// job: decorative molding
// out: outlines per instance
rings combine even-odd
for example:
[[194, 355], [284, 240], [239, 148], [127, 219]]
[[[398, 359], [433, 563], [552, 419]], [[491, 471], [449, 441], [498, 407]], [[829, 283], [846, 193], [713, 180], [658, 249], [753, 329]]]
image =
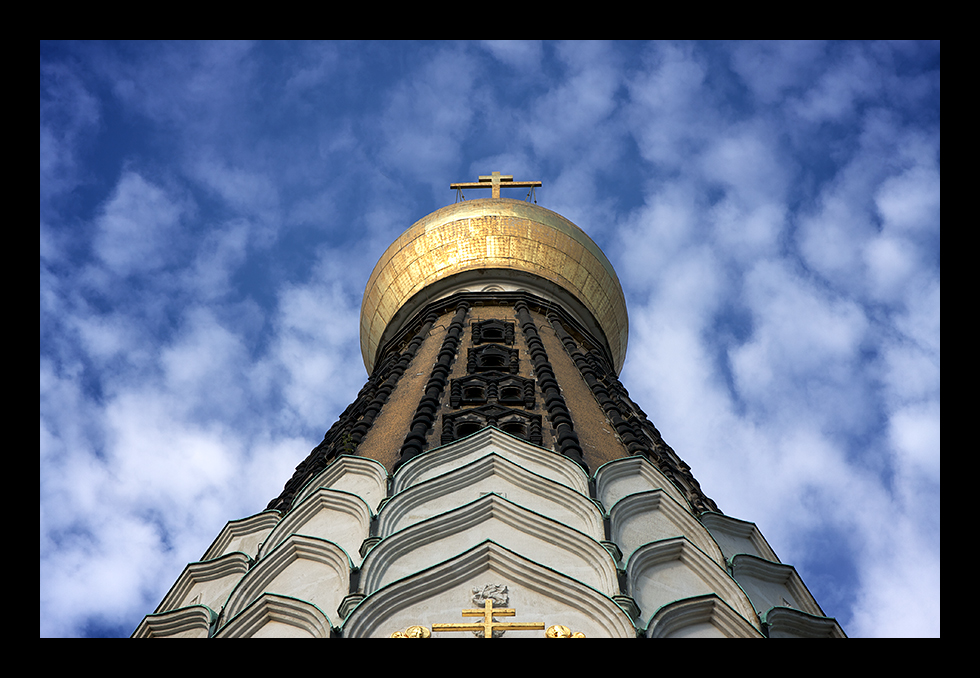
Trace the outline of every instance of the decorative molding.
[[315, 605], [305, 601], [287, 596], [271, 593], [264, 593], [221, 628], [214, 636], [218, 638], [293, 637], [331, 638], [331, 624], [328, 616]]
[[192, 606], [146, 616], [131, 636], [133, 638], [207, 638], [217, 617], [216, 613], [205, 605], [194, 605]]
[[596, 496], [607, 511], [619, 501], [629, 495], [656, 489], [662, 489], [677, 502], [686, 507], [693, 513], [685, 493], [659, 470], [650, 460], [643, 456], [621, 457], [603, 465], [595, 472]]
[[710, 594], [676, 601], [660, 608], [648, 625], [646, 633], [647, 638], [698, 637], [751, 638], [764, 638], [763, 634], [748, 622], [715, 594]]
[[535, 405], [535, 383], [533, 379], [501, 372], [488, 372], [473, 374], [450, 381], [450, 406], [455, 409], [465, 406], [474, 406], [492, 403], [511, 406], [523, 405], [525, 409], [533, 409]]
[[397, 494], [412, 486], [462, 467], [475, 460], [493, 454], [501, 456], [533, 473], [559, 483], [584, 496], [589, 497], [589, 481], [582, 469], [575, 463], [542, 447], [536, 446], [494, 428], [486, 428], [470, 437], [433, 449], [403, 465], [392, 478], [392, 495]]
[[773, 638], [843, 638], [847, 637], [837, 620], [833, 618], [810, 615], [795, 609], [783, 607], [774, 607], [766, 612], [764, 618], [765, 627], [768, 637]]
[[369, 594], [402, 577], [425, 569], [489, 539], [533, 561], [544, 563], [610, 596], [619, 594], [619, 585], [616, 564], [609, 552], [591, 536], [568, 526], [562, 521], [540, 514], [495, 495], [487, 495], [473, 501], [407, 527], [386, 537], [370, 551], [361, 568], [360, 588], [363, 593]]
[[491, 404], [443, 415], [443, 424], [441, 440], [443, 445], [476, 433], [488, 427], [496, 427], [509, 434], [540, 446], [542, 442], [541, 416], [527, 413], [521, 410]]
[[295, 506], [279, 523], [269, 535], [262, 549], [262, 558], [276, 548], [291, 535], [298, 534], [330, 540], [337, 544], [352, 561], [356, 558], [363, 541], [369, 537], [372, 517], [371, 510], [364, 500], [351, 493], [325, 488], [319, 488]]
[[751, 555], [740, 554], [730, 559], [732, 576], [749, 596], [761, 616], [762, 612], [772, 607], [784, 607], [798, 609], [810, 615], [823, 617], [824, 613], [807, 588], [793, 566], [773, 562]]
[[[334, 543], [324, 539], [293, 534], [260, 560], [242, 579], [230, 596], [221, 616], [222, 620], [231, 619], [265, 593], [271, 593], [300, 598], [334, 615], [344, 597], [349, 593], [352, 564], [346, 552]], [[290, 580], [294, 571], [297, 577], [296, 581]]]
[[588, 473], [588, 467], [574, 427], [570, 412], [562, 395], [552, 367], [527, 304], [522, 300], [514, 306], [526, 341], [533, 367], [548, 413], [549, 419], [555, 431], [559, 452], [581, 466]]
[[452, 363], [456, 356], [463, 329], [463, 322], [470, 306], [466, 301], [458, 303], [453, 319], [449, 326], [435, 365], [432, 370], [431, 374], [410, 426], [410, 430], [401, 448], [399, 460], [395, 463], [395, 471], [403, 463], [423, 452], [426, 445], [426, 435], [433, 425], [440, 407], [441, 396], [446, 386]]
[[519, 371], [519, 351], [515, 348], [510, 348], [494, 344], [486, 344], [467, 350], [467, 374], [473, 374], [487, 372], [502, 372], [517, 375]]
[[714, 561], [719, 568], [725, 568], [726, 562], [723, 553], [706, 528], [683, 506], [663, 490], [658, 489], [629, 495], [618, 501], [609, 511], [611, 536], [623, 551], [625, 560], [629, 561], [633, 552], [646, 543], [683, 536]]
[[515, 337], [514, 323], [496, 319], [489, 319], [472, 323], [472, 344], [477, 345], [483, 343], [494, 342], [503, 343], [507, 345], [513, 345]]
[[[191, 563], [187, 565], [154, 613], [162, 613], [196, 604], [203, 604], [212, 609], [221, 609], [231, 591], [249, 570], [253, 562], [246, 554], [239, 552], [231, 552], [213, 560]], [[193, 598], [189, 598], [196, 589], [197, 593]]]
[[273, 510], [268, 510], [246, 518], [228, 522], [202, 557], [202, 561], [212, 560], [234, 551], [240, 551], [252, 558], [256, 558], [260, 544], [281, 518], [281, 512]]
[[[746, 594], [725, 570], [696, 547], [685, 537], [675, 537], [646, 544], [632, 552], [626, 567], [628, 592], [641, 607], [641, 619], [652, 619], [659, 609], [677, 600], [712, 594], [716, 594], [752, 625], [761, 629], [761, 623], [751, 602]], [[671, 587], [665, 587], [659, 583], [665, 577], [670, 577]]]
[[507, 582], [512, 600], [520, 588], [522, 612], [535, 620], [542, 615], [531, 608], [551, 610], [544, 622], [548, 625], [559, 623], [584, 631], [588, 637], [636, 638], [636, 630], [628, 616], [611, 598], [575, 580], [523, 557], [493, 542], [485, 542], [464, 553], [415, 575], [390, 584], [368, 596], [357, 606], [344, 623], [343, 635], [350, 638], [389, 637], [392, 632], [414, 625], [429, 625], [459, 616], [460, 594], [468, 594], [474, 585], [487, 581]]
[[380, 462], [367, 458], [348, 455], [340, 455], [320, 473], [309, 481], [297, 495], [294, 501], [297, 505], [318, 489], [325, 488], [336, 489], [349, 492], [356, 495], [366, 502], [372, 511], [376, 512], [387, 493], [388, 473]]
[[[726, 558], [730, 559], [739, 554], [753, 555], [775, 563], [781, 562], [754, 523], [738, 519], [719, 513], [706, 512], [700, 515], [699, 519], [712, 535], [722, 550]], [[746, 546], [752, 550], [745, 550]]]
[[526, 470], [503, 457], [493, 454], [476, 459], [462, 467], [417, 484], [393, 496], [382, 509], [378, 518], [378, 535], [385, 537], [414, 523], [444, 512], [478, 497], [480, 492], [499, 493], [503, 490], [523, 498], [513, 501], [527, 508], [535, 507], [536, 512], [561, 521], [599, 541], [604, 535], [603, 518], [599, 507], [588, 497], [559, 483]]

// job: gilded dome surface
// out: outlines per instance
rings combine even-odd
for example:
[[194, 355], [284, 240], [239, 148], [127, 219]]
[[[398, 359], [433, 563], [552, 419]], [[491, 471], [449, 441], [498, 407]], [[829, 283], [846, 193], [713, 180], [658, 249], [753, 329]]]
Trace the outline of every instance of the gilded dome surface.
[[362, 303], [360, 334], [362, 356], [369, 374], [372, 370], [380, 343], [396, 313], [428, 287], [465, 272], [486, 271], [535, 276], [560, 288], [576, 299], [591, 315], [603, 333], [618, 373], [625, 358], [628, 334], [628, 321], [625, 300], [618, 278], [608, 259], [582, 229], [560, 215], [545, 208], [519, 200], [492, 198], [466, 201], [437, 210], [412, 225], [385, 251], [369, 278]]

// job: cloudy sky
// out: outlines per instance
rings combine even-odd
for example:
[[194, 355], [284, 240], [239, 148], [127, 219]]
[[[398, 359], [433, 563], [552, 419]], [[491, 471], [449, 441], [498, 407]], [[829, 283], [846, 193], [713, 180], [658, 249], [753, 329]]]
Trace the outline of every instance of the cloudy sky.
[[725, 513], [757, 524], [783, 562], [794, 564], [822, 608], [852, 636], [940, 636], [940, 52], [938, 43], [398, 43], [42, 43], [40, 49], [40, 636], [128, 636], [162, 598], [187, 563], [198, 559], [227, 521], [260, 512], [365, 383], [357, 336], [361, 295], [373, 265], [390, 242], [417, 219], [456, 199], [448, 184], [496, 171], [542, 182], [537, 202], [578, 223], [604, 250], [621, 276], [630, 314], [630, 347], [621, 380]]

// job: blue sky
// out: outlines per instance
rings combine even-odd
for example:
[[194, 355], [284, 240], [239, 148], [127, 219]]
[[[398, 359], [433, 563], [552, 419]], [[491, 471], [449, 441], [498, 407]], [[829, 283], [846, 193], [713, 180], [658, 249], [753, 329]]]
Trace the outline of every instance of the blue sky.
[[40, 636], [127, 636], [159, 602], [187, 563], [198, 559], [226, 522], [262, 511], [366, 380], [357, 337], [360, 300], [370, 271], [388, 244], [416, 220], [456, 198], [447, 185], [496, 171], [543, 183], [537, 202], [579, 224], [609, 256], [623, 283], [630, 315], [630, 345], [621, 380], [725, 513], [756, 523], [781, 559], [795, 566], [821, 606], [852, 636], [940, 636], [940, 43], [219, 43], [41, 43], [40, 70]]

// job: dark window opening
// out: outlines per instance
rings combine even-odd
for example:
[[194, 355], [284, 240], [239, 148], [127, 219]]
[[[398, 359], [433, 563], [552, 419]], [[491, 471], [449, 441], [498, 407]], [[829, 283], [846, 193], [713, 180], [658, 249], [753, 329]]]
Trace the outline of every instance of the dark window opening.
[[495, 355], [489, 355], [481, 357], [481, 367], [502, 367], [504, 364], [504, 360], [503, 356]]
[[468, 436], [477, 432], [483, 428], [479, 422], [463, 422], [456, 425], [456, 434], [457, 438], [460, 438]]
[[517, 422], [509, 422], [502, 424], [501, 429], [505, 432], [522, 437], [526, 437], [526, 429], [523, 423]]
[[501, 389], [500, 394], [500, 400], [512, 402], [523, 400], [523, 389], [515, 386], [508, 386]]
[[484, 389], [480, 386], [471, 386], [464, 389], [463, 394], [463, 398], [469, 401], [481, 401], [485, 400]]

